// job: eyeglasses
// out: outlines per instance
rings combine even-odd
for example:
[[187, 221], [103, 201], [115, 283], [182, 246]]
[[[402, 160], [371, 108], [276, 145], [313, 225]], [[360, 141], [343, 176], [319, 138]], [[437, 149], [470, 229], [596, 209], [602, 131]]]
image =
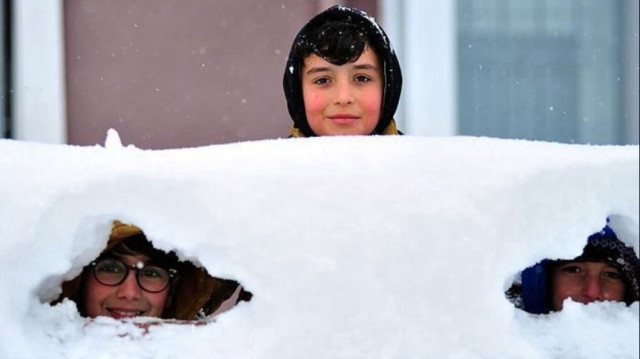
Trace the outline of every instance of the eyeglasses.
[[94, 278], [101, 284], [108, 286], [116, 286], [122, 284], [128, 276], [130, 270], [136, 271], [136, 280], [139, 286], [144, 290], [151, 293], [157, 293], [166, 289], [177, 272], [175, 269], [166, 269], [156, 265], [145, 265], [141, 262], [138, 262], [134, 265], [126, 265], [120, 260], [113, 258], [107, 258], [90, 263]]

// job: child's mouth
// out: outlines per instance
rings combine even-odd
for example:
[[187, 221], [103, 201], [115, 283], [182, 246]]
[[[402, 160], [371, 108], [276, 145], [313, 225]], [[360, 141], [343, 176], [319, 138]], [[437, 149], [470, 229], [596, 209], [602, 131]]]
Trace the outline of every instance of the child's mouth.
[[109, 308], [107, 309], [111, 316], [112, 317], [116, 319], [129, 318], [140, 316], [144, 313], [144, 311], [131, 309], [121, 308]]
[[340, 114], [342, 115], [329, 116], [328, 118], [333, 122], [339, 124], [351, 124], [357, 121], [358, 117], [357, 116], [349, 115], [344, 115]]

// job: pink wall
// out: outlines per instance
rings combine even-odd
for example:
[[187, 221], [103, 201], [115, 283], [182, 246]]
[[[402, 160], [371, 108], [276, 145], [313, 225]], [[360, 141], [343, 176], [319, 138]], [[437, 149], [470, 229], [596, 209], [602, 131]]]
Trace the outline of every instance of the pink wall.
[[107, 129], [113, 127], [120, 133], [123, 143], [151, 149], [189, 147], [249, 140], [283, 137], [288, 136], [290, 123], [281, 83], [286, 59], [293, 38], [302, 25], [326, 5], [326, 1], [290, 0], [267, 1], [245, 0], [188, 0], [65, 0], [65, 24], [69, 143], [83, 145], [103, 144]]

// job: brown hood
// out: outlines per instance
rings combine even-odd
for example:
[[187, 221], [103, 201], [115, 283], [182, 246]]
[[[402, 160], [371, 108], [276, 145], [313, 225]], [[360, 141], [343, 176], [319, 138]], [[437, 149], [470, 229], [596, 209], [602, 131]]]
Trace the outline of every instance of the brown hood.
[[[178, 278], [172, 289], [172, 296], [170, 304], [163, 313], [162, 318], [184, 320], [193, 320], [202, 308], [206, 315], [213, 313], [224, 301], [230, 297], [239, 286], [238, 282], [213, 277], [203, 268], [196, 267], [193, 263], [187, 261], [179, 262], [178, 271]], [[137, 226], [115, 221], [107, 245], [103, 252], [111, 249], [122, 241], [132, 236], [145, 233]], [[84, 311], [80, 307], [82, 292], [82, 283], [83, 273], [75, 278], [62, 283], [62, 294], [51, 304], [55, 304], [66, 298], [73, 300], [78, 304], [79, 310]], [[250, 293], [246, 292], [245, 297], [251, 297]]]

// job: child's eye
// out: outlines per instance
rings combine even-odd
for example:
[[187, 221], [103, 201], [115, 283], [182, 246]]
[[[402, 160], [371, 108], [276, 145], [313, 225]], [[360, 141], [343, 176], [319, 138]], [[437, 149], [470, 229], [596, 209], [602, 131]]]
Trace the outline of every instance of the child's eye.
[[569, 264], [562, 267], [561, 266], [561, 271], [567, 273], [579, 273], [583, 270], [577, 265], [573, 264]]
[[167, 278], [169, 277], [168, 273], [165, 269], [153, 266], [149, 266], [144, 268], [140, 270], [140, 275], [144, 277], [151, 278]]
[[314, 80], [313, 82], [314, 84], [318, 84], [320, 85], [329, 83], [329, 80], [330, 79], [322, 77], [324, 78], [319, 78]]
[[121, 268], [117, 266], [103, 266], [97, 269], [100, 271], [102, 271], [112, 273], [118, 273], [122, 272], [122, 268]]
[[622, 280], [622, 277], [620, 273], [616, 270], [608, 270], [603, 273], [604, 278], [605, 277], [611, 279], [618, 280]]
[[100, 272], [111, 273], [121, 273], [125, 271], [124, 265], [119, 262], [115, 260], [103, 260], [96, 264], [96, 271]]
[[363, 75], [357, 75], [354, 80], [357, 82], [367, 82], [371, 81], [371, 78], [367, 76]]

